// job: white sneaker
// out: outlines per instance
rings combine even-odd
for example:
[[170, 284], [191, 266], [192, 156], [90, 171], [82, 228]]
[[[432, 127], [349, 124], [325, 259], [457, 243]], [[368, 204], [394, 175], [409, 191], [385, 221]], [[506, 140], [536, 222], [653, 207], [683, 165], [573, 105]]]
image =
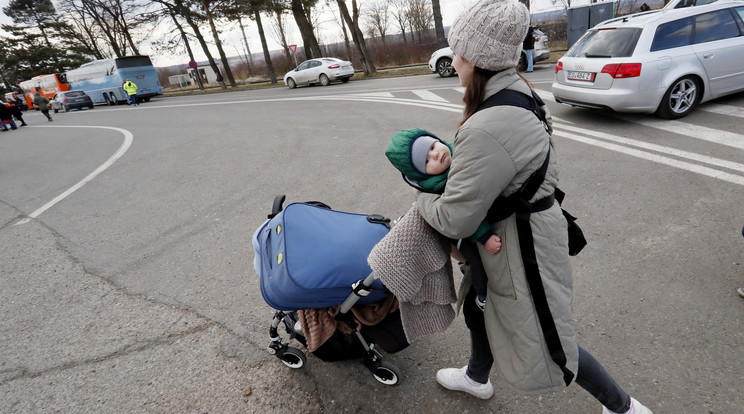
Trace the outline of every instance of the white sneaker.
[[603, 406], [603, 414], [653, 414], [653, 412], [648, 408], [644, 406], [635, 399], [631, 397], [631, 406], [630, 410], [626, 413], [614, 413]]
[[467, 366], [459, 369], [453, 368], [442, 369], [437, 372], [436, 378], [438, 383], [449, 390], [466, 392], [480, 399], [488, 399], [492, 397], [493, 393], [493, 387], [489, 379], [486, 384], [479, 384], [468, 377], [466, 373]]

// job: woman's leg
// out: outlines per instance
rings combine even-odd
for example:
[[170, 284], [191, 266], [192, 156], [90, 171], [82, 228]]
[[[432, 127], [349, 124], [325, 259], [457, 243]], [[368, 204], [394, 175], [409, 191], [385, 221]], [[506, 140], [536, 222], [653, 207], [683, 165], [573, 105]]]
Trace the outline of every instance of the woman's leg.
[[469, 328], [471, 340], [471, 353], [468, 366], [466, 373], [473, 381], [483, 384], [488, 382], [491, 368], [493, 363], [493, 359], [485, 329], [484, 312], [477, 307], [475, 300], [476, 294], [472, 286], [463, 302], [463, 313], [467, 327]]
[[461, 368], [450, 368], [440, 369], [437, 373], [437, 382], [444, 387], [451, 390], [465, 392], [482, 399], [490, 399], [493, 394], [493, 387], [489, 380], [490, 370], [493, 360], [485, 331], [485, 325], [482, 311], [477, 306], [475, 302], [475, 292], [471, 286], [463, 305], [463, 311], [466, 323], [469, 329], [471, 338], [471, 354], [468, 366]]
[[625, 413], [630, 409], [631, 403], [630, 396], [622, 389], [602, 366], [590, 353], [579, 346], [578, 370], [576, 383], [587, 391], [599, 401], [605, 407], [609, 410], [615, 413]]

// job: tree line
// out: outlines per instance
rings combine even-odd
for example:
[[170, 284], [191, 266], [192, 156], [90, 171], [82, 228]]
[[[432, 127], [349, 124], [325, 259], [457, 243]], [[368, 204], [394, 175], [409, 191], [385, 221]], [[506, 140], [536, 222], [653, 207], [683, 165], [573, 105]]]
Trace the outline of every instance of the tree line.
[[[214, 71], [221, 88], [237, 85], [220, 35], [223, 30], [240, 27], [250, 66], [253, 62], [245, 34], [246, 25], [256, 24], [263, 51], [265, 70], [272, 84], [277, 81], [267, 38], [267, 33], [280, 44], [286, 56], [291, 57], [286, 35], [291, 21], [295, 24], [301, 36], [303, 52], [307, 59], [321, 56], [319, 37], [319, 17], [321, 8], [332, 10], [340, 29], [348, 56], [354, 55], [361, 63], [366, 76], [376, 72], [375, 58], [367, 45], [367, 39], [376, 38], [384, 43], [391, 30], [401, 34], [404, 42], [416, 42], [415, 37], [434, 26], [437, 47], [446, 45], [439, 0], [376, 0], [363, 3], [357, 0], [68, 0], [55, 6], [51, 0], [13, 0], [2, 10], [14, 23], [1, 26], [7, 34], [0, 37], [0, 81], [6, 90], [14, 89], [19, 82], [40, 74], [60, 73], [92, 60], [120, 57], [140, 54], [140, 45], [149, 39], [157, 39], [156, 50], [183, 51], [195, 61], [195, 49], [200, 48]], [[161, 34], [165, 27], [167, 34]]]

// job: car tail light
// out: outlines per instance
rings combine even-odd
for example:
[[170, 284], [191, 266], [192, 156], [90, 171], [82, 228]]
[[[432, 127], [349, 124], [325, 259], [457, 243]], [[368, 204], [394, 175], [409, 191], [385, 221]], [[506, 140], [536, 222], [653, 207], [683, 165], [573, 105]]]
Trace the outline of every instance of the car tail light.
[[562, 61], [558, 61], [555, 68], [555, 73], [557, 73], [559, 71], [563, 70], [563, 65]]
[[340, 68], [340, 64], [334, 64], [327, 67], [329, 69], [335, 69]]
[[605, 73], [610, 74], [614, 78], [627, 78], [636, 77], [640, 76], [642, 64], [638, 63], [625, 63], [623, 64], [610, 64], [606, 65], [602, 68], [601, 73]]
[[86, 97], [85, 95], [86, 100], [90, 100], [91, 98], [90, 97], [86, 95]]
[[535, 42], [538, 42], [541, 38], [541, 36], [537, 35], [533, 35], [533, 38]]
[[65, 102], [69, 102], [69, 99], [68, 98], [64, 98], [63, 101]]

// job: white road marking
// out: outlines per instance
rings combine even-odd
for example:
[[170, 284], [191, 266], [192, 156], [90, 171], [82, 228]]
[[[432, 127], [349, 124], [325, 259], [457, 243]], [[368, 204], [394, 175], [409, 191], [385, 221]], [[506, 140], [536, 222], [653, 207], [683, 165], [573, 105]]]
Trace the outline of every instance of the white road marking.
[[628, 121], [642, 125], [661, 130], [689, 137], [714, 143], [739, 149], [744, 149], [744, 135], [715, 129], [673, 120], [665, 120], [650, 118]]
[[725, 181], [744, 186], [744, 176], [741, 176], [686, 162], [635, 149], [622, 146], [562, 131], [555, 131], [554, 135], [617, 152], [643, 159], [661, 164], [681, 169]]
[[[18, 225], [27, 223], [70, 195], [100, 174], [126, 153], [133, 141], [133, 134], [126, 130], [114, 127], [98, 126], [67, 126], [55, 125], [54, 128], [100, 128], [113, 130], [124, 134], [124, 141], [116, 152], [106, 161], [87, 176], [64, 192], [56, 197], [46, 204], [30, 214], [26, 217], [13, 225]], [[52, 128], [52, 126], [32, 126], [32, 128]]]
[[730, 105], [726, 105], [713, 103], [705, 103], [694, 109], [733, 117], [744, 118], [744, 109], [740, 107]]
[[392, 93], [388, 92], [370, 92], [372, 93], [367, 93], [351, 94], [348, 96], [356, 96], [373, 97], [392, 98], [394, 97]]
[[619, 137], [601, 132], [588, 130], [563, 124], [563, 120], [559, 119], [553, 119], [559, 122], [553, 125], [555, 130], [564, 129], [570, 131], [603, 139], [627, 145], [664, 153], [678, 157], [687, 159], [737, 171], [744, 172], [744, 164], [733, 162], [712, 157], [659, 145], [631, 139]]
[[448, 102], [447, 100], [439, 96], [428, 90], [412, 90], [411, 92], [413, 93], [422, 99], [427, 101], [444, 102]]

